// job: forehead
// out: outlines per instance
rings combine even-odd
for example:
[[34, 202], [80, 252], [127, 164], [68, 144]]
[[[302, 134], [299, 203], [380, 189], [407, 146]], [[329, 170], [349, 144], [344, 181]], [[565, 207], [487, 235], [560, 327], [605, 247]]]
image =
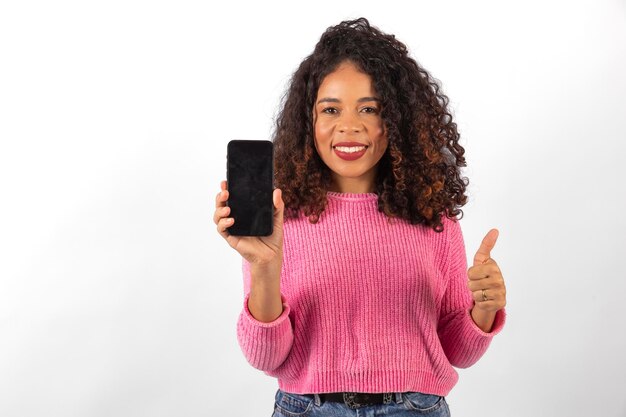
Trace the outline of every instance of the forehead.
[[318, 91], [318, 96], [325, 95], [334, 95], [367, 94], [371, 95], [373, 91], [372, 79], [369, 75], [363, 72], [350, 62], [344, 62], [337, 67], [334, 71], [330, 73], [323, 79]]

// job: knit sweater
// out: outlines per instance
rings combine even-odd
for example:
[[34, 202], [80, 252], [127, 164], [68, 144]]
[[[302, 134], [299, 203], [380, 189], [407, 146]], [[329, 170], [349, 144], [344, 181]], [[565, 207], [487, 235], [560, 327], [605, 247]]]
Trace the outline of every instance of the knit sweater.
[[386, 215], [377, 209], [377, 194], [327, 192], [328, 203], [317, 224], [311, 224], [305, 216], [284, 221], [283, 261], [280, 279], [283, 312], [275, 321], [267, 323], [256, 320], [247, 308], [250, 288], [250, 264], [243, 260], [244, 303], [237, 325], [238, 340], [245, 357], [252, 366], [278, 379], [279, 388], [291, 393], [356, 392], [401, 392], [414, 391], [445, 396], [457, 382], [458, 375], [453, 367], [464, 368], [474, 364], [484, 353], [505, 322], [505, 310], [498, 311], [491, 333], [486, 333], [476, 326], [470, 315], [473, 302], [467, 283], [467, 263], [464, 242], [459, 222], [442, 216], [444, 231], [439, 233], [423, 225], [413, 225], [396, 217], [390, 225]]

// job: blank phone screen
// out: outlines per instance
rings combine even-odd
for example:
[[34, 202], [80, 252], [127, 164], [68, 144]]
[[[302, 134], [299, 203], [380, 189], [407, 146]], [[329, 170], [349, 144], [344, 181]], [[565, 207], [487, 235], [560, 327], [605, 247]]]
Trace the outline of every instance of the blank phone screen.
[[227, 154], [227, 184], [229, 195], [227, 203], [231, 210], [229, 217], [234, 217], [234, 224], [226, 230], [232, 235], [241, 236], [267, 236], [272, 234], [273, 228], [273, 204], [272, 200], [273, 188], [273, 142], [262, 140], [232, 140], [228, 143]]

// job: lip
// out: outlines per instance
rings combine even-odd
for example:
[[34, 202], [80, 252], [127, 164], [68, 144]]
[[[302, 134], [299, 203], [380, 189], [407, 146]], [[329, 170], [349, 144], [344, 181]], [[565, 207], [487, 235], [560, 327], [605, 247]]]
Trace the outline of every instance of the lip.
[[[343, 142], [333, 146], [333, 149], [336, 155], [342, 159], [349, 161], [353, 161], [358, 159], [362, 157], [367, 152], [368, 146], [360, 143], [354, 142]], [[337, 146], [345, 147], [366, 146], [362, 151], [352, 153], [348, 153], [342, 152], [336, 149]]]

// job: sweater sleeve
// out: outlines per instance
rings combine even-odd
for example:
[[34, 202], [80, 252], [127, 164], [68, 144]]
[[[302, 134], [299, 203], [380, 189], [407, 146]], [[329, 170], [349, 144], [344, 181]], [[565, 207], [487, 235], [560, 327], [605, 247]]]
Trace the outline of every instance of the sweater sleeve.
[[283, 312], [276, 320], [267, 323], [256, 320], [249, 311], [248, 306], [250, 287], [250, 265], [244, 258], [242, 267], [244, 280], [244, 304], [237, 323], [237, 336], [239, 344], [248, 362], [255, 368], [267, 372], [273, 371], [283, 363], [289, 354], [293, 343], [293, 330], [289, 316], [290, 308], [282, 292], [281, 297], [283, 305]]
[[438, 333], [444, 351], [450, 363], [454, 366], [460, 368], [466, 368], [477, 362], [486, 351], [493, 337], [500, 332], [504, 325], [506, 314], [504, 309], [497, 311], [491, 332], [487, 333], [481, 330], [474, 322], [471, 316], [471, 310], [474, 304], [470, 291], [467, 286], [467, 262], [464, 241], [459, 221], [444, 218], [444, 227], [448, 229], [447, 265], [447, 285], [441, 303], [438, 326]]

